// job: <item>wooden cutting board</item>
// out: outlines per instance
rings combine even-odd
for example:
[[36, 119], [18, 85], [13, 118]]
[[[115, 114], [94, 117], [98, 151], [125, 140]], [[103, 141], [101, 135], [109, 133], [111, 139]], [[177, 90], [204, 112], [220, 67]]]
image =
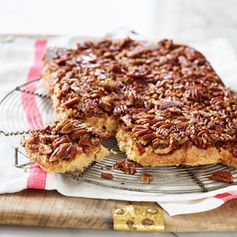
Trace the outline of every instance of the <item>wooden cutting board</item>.
[[[21, 192], [13, 194], [6, 194], [0, 195], [0, 224], [33, 226], [48, 227], [64, 227], [75, 228], [98, 229], [113, 229], [112, 209], [117, 206], [130, 204], [132, 203], [123, 201], [101, 200], [81, 198], [66, 197], [54, 191], [25, 190]], [[163, 212], [166, 232], [186, 232], [190, 231], [194, 232], [207, 231], [237, 231], [237, 200], [231, 200], [220, 207], [211, 211], [201, 213], [175, 216], [176, 217], [170, 217], [164, 210]], [[134, 202], [131, 204], [140, 204]]]

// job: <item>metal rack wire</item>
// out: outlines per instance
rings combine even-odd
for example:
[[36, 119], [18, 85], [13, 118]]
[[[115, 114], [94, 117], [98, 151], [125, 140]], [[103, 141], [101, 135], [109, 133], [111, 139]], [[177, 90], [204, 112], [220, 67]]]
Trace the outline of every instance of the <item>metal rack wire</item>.
[[[115, 139], [109, 139], [103, 144], [108, 148], [117, 152], [115, 154], [111, 154], [102, 161], [98, 163], [94, 163], [86, 170], [82, 173], [75, 173], [65, 174], [70, 178], [81, 181], [82, 180], [91, 183], [103, 186], [119, 189], [153, 193], [183, 193], [206, 192], [229, 186], [229, 184], [213, 181], [208, 178], [215, 170], [222, 170], [231, 171], [235, 181], [232, 185], [237, 183], [237, 169], [231, 168], [220, 164], [200, 166], [196, 167], [182, 166], [176, 167], [176, 166], [152, 168], [148, 167], [137, 168], [137, 173], [134, 175], [125, 174], [118, 170], [111, 169], [104, 171], [113, 174], [113, 180], [109, 180], [101, 179], [101, 173], [105, 167], [112, 167], [117, 161], [127, 156], [119, 150]], [[1, 124], [0, 133], [5, 137], [7, 141], [15, 150], [15, 167], [21, 168], [29, 164], [29, 160], [20, 142], [23, 135], [27, 136], [30, 130], [30, 126], [28, 122], [29, 116], [33, 122], [33, 130], [42, 128], [42, 124], [39, 119], [43, 118], [44, 125], [53, 121], [55, 117], [49, 95], [45, 91], [40, 78], [17, 87], [6, 95], [0, 103], [0, 118]], [[24, 109], [22, 107], [22, 98], [23, 94], [25, 98], [25, 106], [31, 106], [32, 103], [36, 103], [41, 115], [40, 117], [34, 110], [26, 117]], [[140, 179], [143, 172], [150, 173], [153, 177], [153, 181], [148, 184], [144, 184]], [[34, 91], [31, 90], [32, 86], [37, 89]]]

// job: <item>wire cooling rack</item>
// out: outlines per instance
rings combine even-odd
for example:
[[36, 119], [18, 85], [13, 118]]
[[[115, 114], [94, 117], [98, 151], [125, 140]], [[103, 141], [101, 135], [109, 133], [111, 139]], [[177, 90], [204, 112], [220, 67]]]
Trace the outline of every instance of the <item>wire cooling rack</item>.
[[[106, 147], [115, 151], [99, 163], [93, 163], [87, 170], [82, 173], [72, 173], [64, 175], [77, 180], [83, 180], [87, 182], [103, 186], [119, 189], [136, 191], [154, 193], [184, 193], [207, 192], [229, 186], [228, 184], [210, 180], [209, 177], [214, 171], [221, 170], [231, 171], [235, 182], [232, 185], [237, 183], [237, 169], [232, 168], [219, 164], [194, 167], [186, 166], [179, 166], [159, 167], [155, 168], [145, 167], [137, 168], [137, 173], [133, 175], [126, 174], [121, 171], [107, 168], [112, 166], [118, 161], [127, 156], [119, 150], [115, 139], [108, 139], [104, 144]], [[5, 137], [7, 141], [15, 150], [15, 166], [21, 168], [28, 164], [29, 161], [23, 147], [19, 144], [23, 135], [27, 135], [30, 130], [36, 130], [51, 122], [55, 119], [55, 115], [53, 111], [52, 103], [49, 96], [43, 87], [42, 80], [37, 79], [33, 81], [17, 87], [6, 95], [0, 103], [0, 133]], [[153, 181], [148, 184], [144, 184], [141, 180], [141, 176], [144, 172], [153, 176]], [[107, 172], [113, 174], [113, 180], [109, 180], [101, 179], [101, 172]], [[35, 102], [41, 115], [35, 110], [29, 110]], [[31, 112], [26, 116], [26, 109]], [[24, 97], [24, 107], [21, 105]], [[28, 122], [31, 121], [31, 126]]]

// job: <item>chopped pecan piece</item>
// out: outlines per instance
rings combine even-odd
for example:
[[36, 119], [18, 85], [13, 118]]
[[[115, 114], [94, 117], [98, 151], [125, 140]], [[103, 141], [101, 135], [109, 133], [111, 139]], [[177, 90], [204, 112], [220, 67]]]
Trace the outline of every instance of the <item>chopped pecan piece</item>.
[[103, 179], [112, 180], [113, 179], [113, 175], [110, 173], [101, 172], [101, 178]]
[[70, 141], [69, 137], [66, 135], [65, 136], [59, 137], [54, 140], [52, 144], [52, 145], [54, 149], [60, 145], [60, 144], [65, 143], [69, 143]]
[[121, 117], [120, 116], [120, 121], [122, 121], [126, 126], [130, 128], [131, 126], [132, 128], [132, 122], [131, 117], [127, 114], [125, 115]]
[[80, 98], [79, 97], [75, 97], [75, 98], [70, 99], [64, 103], [63, 102], [63, 106], [68, 107], [66, 108], [71, 108], [72, 107], [80, 101]]
[[138, 150], [141, 154], [145, 152], [145, 146], [139, 143], [137, 143], [136, 146]]
[[81, 146], [89, 146], [90, 144], [90, 138], [88, 134], [85, 134], [81, 136], [79, 142], [77, 143]]
[[152, 182], [153, 180], [153, 176], [147, 173], [142, 173], [141, 178], [141, 180], [142, 182], [147, 184]]
[[83, 135], [87, 133], [87, 128], [85, 127], [77, 127], [71, 132], [70, 137], [70, 138], [76, 140], [76, 139], [80, 139]]
[[142, 167], [141, 165], [134, 161], [128, 159], [124, 159], [116, 163], [113, 167], [115, 169], [120, 170], [126, 174], [134, 175], [137, 171], [136, 172], [136, 168], [141, 167]]
[[209, 179], [218, 181], [228, 183], [230, 184], [233, 183], [233, 177], [231, 172], [229, 171], [224, 171], [220, 170], [222, 171], [217, 171], [212, 174], [209, 178]]

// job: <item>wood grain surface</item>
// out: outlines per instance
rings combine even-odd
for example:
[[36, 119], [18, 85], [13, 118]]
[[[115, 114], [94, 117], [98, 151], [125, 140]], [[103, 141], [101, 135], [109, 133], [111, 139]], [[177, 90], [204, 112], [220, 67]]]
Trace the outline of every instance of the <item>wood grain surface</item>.
[[[37, 226], [46, 227], [64, 227], [75, 228], [98, 229], [113, 229], [113, 224], [111, 211], [113, 207], [130, 204], [128, 202], [107, 200], [101, 200], [80, 198], [66, 197], [54, 191], [25, 190], [19, 193], [11, 194], [6, 194], [0, 195], [0, 224]], [[165, 212], [163, 210], [165, 225], [165, 232], [171, 232], [204, 231], [237, 231], [237, 200], [232, 200], [220, 207], [211, 211], [196, 214], [182, 215], [171, 217]]]

